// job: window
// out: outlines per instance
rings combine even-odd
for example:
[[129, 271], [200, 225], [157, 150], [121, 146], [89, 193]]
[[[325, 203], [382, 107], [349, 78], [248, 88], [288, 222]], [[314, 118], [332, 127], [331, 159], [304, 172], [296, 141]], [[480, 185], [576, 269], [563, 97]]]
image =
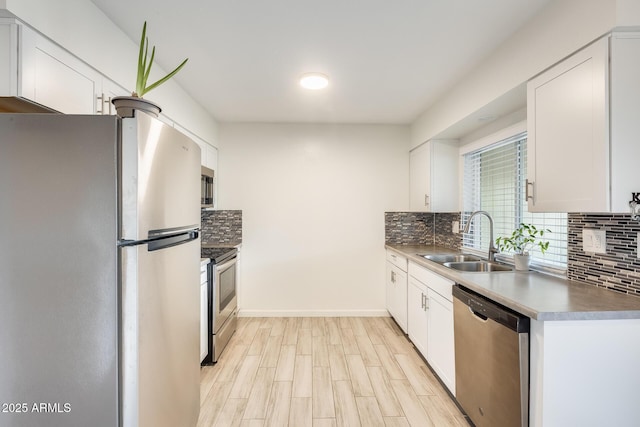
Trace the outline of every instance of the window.
[[[552, 230], [544, 238], [551, 243], [544, 256], [536, 246], [531, 252], [532, 264], [559, 270], [566, 270], [567, 260], [567, 213], [528, 213], [525, 195], [527, 152], [526, 145], [527, 141], [525, 132], [486, 147], [464, 154], [463, 209], [462, 220], [464, 225], [473, 211], [481, 210], [488, 211], [494, 220], [494, 239], [500, 236], [509, 236], [520, 223], [530, 223], [540, 228]], [[469, 234], [463, 235], [463, 248], [486, 252], [489, 245], [489, 223], [482, 215], [474, 218]]]

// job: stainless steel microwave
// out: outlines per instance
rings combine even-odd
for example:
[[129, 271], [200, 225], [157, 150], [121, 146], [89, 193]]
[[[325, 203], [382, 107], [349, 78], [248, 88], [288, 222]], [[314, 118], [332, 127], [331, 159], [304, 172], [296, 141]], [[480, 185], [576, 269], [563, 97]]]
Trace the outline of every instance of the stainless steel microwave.
[[214, 208], [214, 199], [215, 195], [214, 188], [214, 170], [210, 169], [206, 167], [202, 166], [201, 169], [201, 208]]

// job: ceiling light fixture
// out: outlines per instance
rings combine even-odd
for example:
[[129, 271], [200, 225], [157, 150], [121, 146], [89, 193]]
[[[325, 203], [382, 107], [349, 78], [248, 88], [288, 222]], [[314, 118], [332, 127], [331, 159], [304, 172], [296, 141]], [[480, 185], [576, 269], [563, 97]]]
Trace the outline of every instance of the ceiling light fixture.
[[319, 73], [306, 73], [301, 76], [300, 80], [300, 84], [303, 88], [311, 90], [318, 90], [323, 89], [327, 87], [329, 83], [328, 77], [326, 75]]

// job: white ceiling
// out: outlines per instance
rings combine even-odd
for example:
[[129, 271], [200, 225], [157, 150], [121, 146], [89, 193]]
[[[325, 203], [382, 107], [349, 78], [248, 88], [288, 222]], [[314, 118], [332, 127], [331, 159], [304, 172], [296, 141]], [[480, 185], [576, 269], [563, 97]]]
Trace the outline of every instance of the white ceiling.
[[[411, 123], [455, 83], [551, 0], [324, 0], [313, 2], [306, 0], [183, 0], [179, 2], [171, 0], [91, 0], [137, 44], [143, 21], [148, 21], [147, 34], [151, 44], [157, 46], [156, 60], [164, 69], [171, 69], [187, 56], [189, 63], [175, 78], [180, 85], [219, 121], [376, 123]], [[297, 85], [298, 76], [306, 72], [323, 72], [331, 78], [330, 87], [322, 92], [305, 91]]]

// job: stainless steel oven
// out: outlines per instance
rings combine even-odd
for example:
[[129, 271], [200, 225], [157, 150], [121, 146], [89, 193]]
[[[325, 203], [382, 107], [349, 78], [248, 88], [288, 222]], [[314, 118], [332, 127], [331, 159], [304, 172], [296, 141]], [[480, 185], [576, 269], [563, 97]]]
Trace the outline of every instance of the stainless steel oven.
[[233, 248], [203, 248], [202, 255], [209, 258], [213, 261], [209, 264], [209, 300], [208, 304], [209, 320], [209, 351], [203, 363], [212, 363], [217, 361], [236, 329], [237, 323], [237, 249]]

